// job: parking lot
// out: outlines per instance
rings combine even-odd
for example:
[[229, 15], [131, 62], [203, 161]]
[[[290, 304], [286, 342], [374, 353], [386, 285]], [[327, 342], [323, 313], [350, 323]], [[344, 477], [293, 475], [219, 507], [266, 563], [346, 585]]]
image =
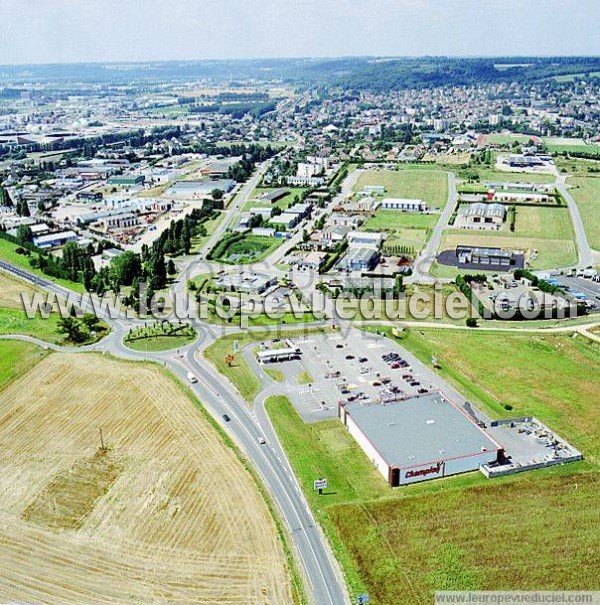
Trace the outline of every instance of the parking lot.
[[557, 284], [566, 288], [571, 295], [587, 303], [589, 312], [600, 312], [600, 283], [591, 279], [587, 279], [580, 277], [575, 277], [561, 276], [553, 279]]
[[[433, 389], [441, 389], [460, 405], [464, 405], [464, 399], [448, 385], [442, 381], [432, 368], [426, 366], [390, 339], [353, 329], [347, 334], [314, 334], [292, 341], [301, 351], [300, 359], [267, 364], [262, 369], [275, 368], [284, 374], [286, 380], [281, 383], [280, 393], [288, 396], [304, 420], [310, 422], [337, 417], [338, 401], [361, 401], [365, 403], [383, 403], [415, 396]], [[301, 375], [310, 376], [311, 380], [305, 384], [298, 384], [297, 377]]]

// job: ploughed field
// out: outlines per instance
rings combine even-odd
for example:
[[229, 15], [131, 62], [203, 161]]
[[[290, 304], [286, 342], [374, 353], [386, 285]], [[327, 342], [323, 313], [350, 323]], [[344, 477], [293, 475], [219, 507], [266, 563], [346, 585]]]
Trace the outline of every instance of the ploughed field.
[[[49, 354], [36, 364], [28, 345], [23, 342], [23, 360], [11, 342], [10, 363], [20, 364], [19, 374], [6, 376], [4, 386], [0, 385], [0, 557], [0, 601], [51, 603], [168, 603], [288, 605], [292, 600], [286, 557], [274, 521], [250, 474], [180, 387], [155, 366], [120, 362], [99, 355]], [[105, 448], [100, 447], [99, 428], [103, 433]]]

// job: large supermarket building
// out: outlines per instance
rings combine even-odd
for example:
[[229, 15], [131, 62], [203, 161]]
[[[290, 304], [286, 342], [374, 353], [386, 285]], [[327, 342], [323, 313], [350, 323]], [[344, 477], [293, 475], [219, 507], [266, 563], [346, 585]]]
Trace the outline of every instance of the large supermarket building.
[[385, 404], [367, 404], [357, 401], [339, 403], [339, 417], [374, 465], [392, 487], [448, 476], [479, 469], [480, 465], [497, 461], [503, 454], [502, 448], [459, 407], [450, 401], [438, 390], [424, 395]]

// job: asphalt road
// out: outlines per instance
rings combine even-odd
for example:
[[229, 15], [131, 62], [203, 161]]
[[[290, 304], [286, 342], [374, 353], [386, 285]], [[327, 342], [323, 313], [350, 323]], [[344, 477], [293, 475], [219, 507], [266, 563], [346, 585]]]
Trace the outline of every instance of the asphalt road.
[[436, 257], [437, 251], [441, 242], [443, 231], [447, 226], [457, 203], [457, 196], [456, 181], [454, 173], [448, 171], [448, 197], [447, 202], [434, 228], [429, 240], [414, 264], [413, 273], [408, 281], [418, 283], [431, 283], [437, 280], [429, 275], [430, 268]]
[[586, 268], [593, 265], [595, 261], [595, 254], [588, 242], [583, 223], [577, 204], [566, 186], [566, 176], [562, 175], [557, 177], [555, 184], [556, 188], [566, 200], [574, 229], [576, 238], [576, 243], [578, 251], [578, 268]]

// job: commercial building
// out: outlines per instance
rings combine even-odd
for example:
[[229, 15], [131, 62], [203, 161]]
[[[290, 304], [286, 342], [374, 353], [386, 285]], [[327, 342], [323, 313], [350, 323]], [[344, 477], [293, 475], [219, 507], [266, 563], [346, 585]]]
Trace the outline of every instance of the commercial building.
[[281, 361], [287, 361], [293, 359], [299, 359], [301, 355], [301, 350], [296, 347], [288, 347], [290, 348], [272, 349], [267, 349], [257, 352], [256, 357], [259, 362], [264, 364], [267, 363], [271, 363]]
[[461, 246], [457, 246], [456, 253], [459, 265], [464, 264], [489, 265], [491, 270], [498, 268], [509, 268], [513, 262], [513, 252], [496, 248], [481, 247]]
[[384, 404], [364, 404], [360, 402], [345, 402], [339, 404], [339, 418], [390, 486], [394, 487], [471, 471], [479, 470], [480, 466], [494, 463], [503, 457], [503, 449], [467, 414], [438, 391], [424, 395]]
[[393, 198], [384, 198], [381, 203], [381, 208], [389, 210], [409, 211], [416, 212], [425, 212], [427, 209], [427, 205], [423, 200], [415, 199]]

